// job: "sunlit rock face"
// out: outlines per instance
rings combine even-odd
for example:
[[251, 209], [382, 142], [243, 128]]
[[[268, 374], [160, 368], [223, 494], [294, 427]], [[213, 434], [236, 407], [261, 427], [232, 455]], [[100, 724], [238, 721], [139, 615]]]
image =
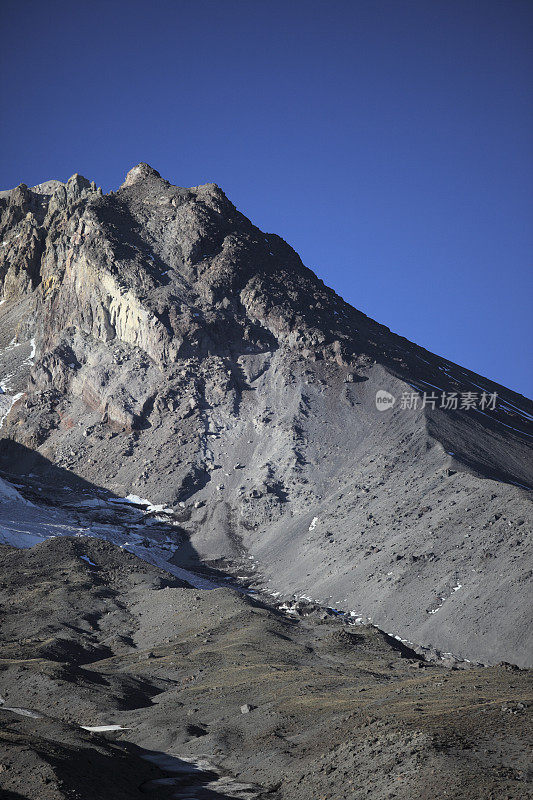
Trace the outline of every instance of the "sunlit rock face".
[[[106, 195], [82, 176], [0, 192], [1, 277], [0, 336], [2, 368], [10, 378], [3, 392], [3, 454], [9, 460], [10, 441], [21, 443], [76, 474], [121, 495], [131, 493], [183, 509], [182, 535], [204, 559], [246, 564], [253, 555], [262, 584], [275, 592], [303, 594], [326, 605], [352, 610], [408, 640], [477, 660], [529, 662], [524, 632], [530, 520], [527, 486], [531, 486], [531, 402], [503, 387], [423, 350], [358, 312], [322, 283], [279, 236], [259, 231], [213, 183], [190, 188], [174, 187], [146, 163], [130, 169], [121, 188]], [[441, 394], [498, 394], [492, 407], [442, 408]], [[385, 410], [375, 403], [378, 391], [395, 400]], [[423, 407], [423, 392], [438, 398]]]

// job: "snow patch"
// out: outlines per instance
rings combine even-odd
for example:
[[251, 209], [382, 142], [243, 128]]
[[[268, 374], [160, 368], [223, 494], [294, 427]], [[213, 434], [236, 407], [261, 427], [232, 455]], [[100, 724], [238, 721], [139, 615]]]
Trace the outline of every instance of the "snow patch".
[[12, 396], [5, 396], [5, 401], [7, 401], [0, 406], [0, 428], [1, 428], [5, 419], [11, 410], [13, 406], [24, 394], [22, 391]]
[[89, 726], [83, 726], [79, 726], [79, 727], [90, 732], [104, 732], [111, 731], [124, 730], [127, 729], [120, 725], [111, 725]]
[[36, 712], [35, 712], [30, 709], [19, 707], [12, 707], [1, 705], [0, 707], [0, 711], [10, 711], [20, 716], [24, 716], [36, 719], [40, 719], [43, 717]]

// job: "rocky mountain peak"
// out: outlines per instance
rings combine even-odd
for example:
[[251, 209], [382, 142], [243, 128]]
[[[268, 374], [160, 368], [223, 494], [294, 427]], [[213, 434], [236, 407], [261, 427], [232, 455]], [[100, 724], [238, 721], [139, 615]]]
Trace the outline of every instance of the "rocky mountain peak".
[[145, 162], [141, 162], [128, 171], [124, 182], [120, 188], [124, 188], [132, 185], [147, 178], [152, 178], [161, 179], [161, 174]]
[[[519, 395], [409, 342], [348, 304], [314, 274], [280, 236], [262, 231], [242, 214], [215, 184], [175, 187], [145, 162], [131, 168], [121, 189], [104, 194], [83, 176], [0, 191], [0, 601], [9, 611], [0, 630], [2, 652], [0, 797], [64, 800], [71, 797], [125, 800], [156, 787], [198, 797], [300, 800], [329, 797], [375, 800], [440, 796], [443, 784], [453, 798], [526, 797], [527, 756], [518, 756], [518, 744], [526, 742], [529, 697], [522, 668], [533, 664], [529, 639], [533, 404]], [[171, 777], [151, 779], [165, 743], [185, 748], [186, 758], [172, 756]], [[231, 758], [220, 780], [205, 753]], [[266, 790], [240, 782], [250, 772]], [[234, 765], [240, 783], [229, 782]]]
[[[301, 593], [323, 602], [337, 598], [408, 638], [470, 657], [492, 660], [512, 652], [520, 664], [527, 658], [513, 631], [521, 629], [523, 578], [515, 569], [527, 541], [519, 529], [526, 519], [525, 488], [533, 485], [530, 453], [533, 405], [522, 397], [405, 340], [346, 303], [304, 266], [296, 252], [277, 235], [263, 232], [235, 208], [215, 183], [186, 188], [171, 185], [145, 162], [131, 168], [120, 191], [104, 195], [79, 174], [42, 195], [22, 186], [0, 197], [0, 277], [2, 292], [0, 331], [6, 343], [26, 340], [28, 348], [5, 349], [5, 374], [13, 376], [13, 406], [2, 427], [3, 436], [84, 479], [123, 497], [130, 493], [185, 510], [182, 534], [204, 559], [238, 558], [248, 550], [259, 562], [272, 591]], [[508, 578], [515, 611], [501, 605], [500, 576], [479, 586], [475, 581], [479, 553]], [[479, 629], [487, 608], [495, 609], [490, 628]], [[386, 411], [377, 407], [378, 394], [393, 400]], [[13, 461], [12, 444], [4, 445], [5, 459]]]

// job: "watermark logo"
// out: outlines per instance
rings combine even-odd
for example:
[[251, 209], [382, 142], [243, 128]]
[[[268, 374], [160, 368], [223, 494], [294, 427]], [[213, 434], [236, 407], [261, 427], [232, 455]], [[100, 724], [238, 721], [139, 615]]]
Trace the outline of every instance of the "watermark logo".
[[[412, 410], [428, 408], [438, 408], [448, 410], [478, 410], [483, 411], [496, 409], [497, 393], [479, 392], [447, 392], [443, 391], [439, 394], [434, 392], [413, 392], [403, 392], [400, 398], [398, 406], [401, 410]], [[393, 407], [397, 398], [385, 390], [377, 390], [376, 395], [376, 408], [380, 411], [386, 411]]]
[[376, 393], [375, 403], [378, 411], [385, 411], [391, 409], [394, 405], [396, 401], [395, 396], [384, 390], [378, 390]]
[[439, 408], [447, 410], [496, 410], [497, 393], [477, 392], [447, 392], [443, 391], [439, 394], [434, 392], [427, 392], [425, 391], [421, 394], [414, 392], [403, 392], [398, 406], [402, 409], [433, 408], [431, 409]]

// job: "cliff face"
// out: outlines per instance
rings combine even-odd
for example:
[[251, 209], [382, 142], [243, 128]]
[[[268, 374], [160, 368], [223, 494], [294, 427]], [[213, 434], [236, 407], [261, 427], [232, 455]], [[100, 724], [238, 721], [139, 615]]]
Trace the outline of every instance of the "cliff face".
[[[302, 264], [297, 254], [278, 236], [261, 232], [212, 184], [186, 189], [173, 186], [143, 163], [130, 171], [121, 189], [106, 196], [82, 177], [0, 193], [0, 277], [3, 283], [0, 330], [2, 368], [12, 377], [5, 387], [4, 413], [17, 398], [2, 427], [4, 466], [10, 465], [10, 439], [23, 444], [60, 466], [119, 495], [132, 493], [182, 509], [182, 534], [201, 557], [258, 573], [256, 581], [281, 594], [297, 593], [362, 614], [404, 638], [473, 659], [530, 661], [523, 633], [528, 567], [526, 557], [531, 469], [532, 404], [523, 397], [409, 343], [348, 305]], [[441, 392], [478, 395], [497, 393], [497, 404], [467, 409], [439, 408]], [[439, 396], [434, 407], [408, 407], [423, 391]], [[389, 392], [397, 401], [384, 412], [376, 407], [376, 392]]]

